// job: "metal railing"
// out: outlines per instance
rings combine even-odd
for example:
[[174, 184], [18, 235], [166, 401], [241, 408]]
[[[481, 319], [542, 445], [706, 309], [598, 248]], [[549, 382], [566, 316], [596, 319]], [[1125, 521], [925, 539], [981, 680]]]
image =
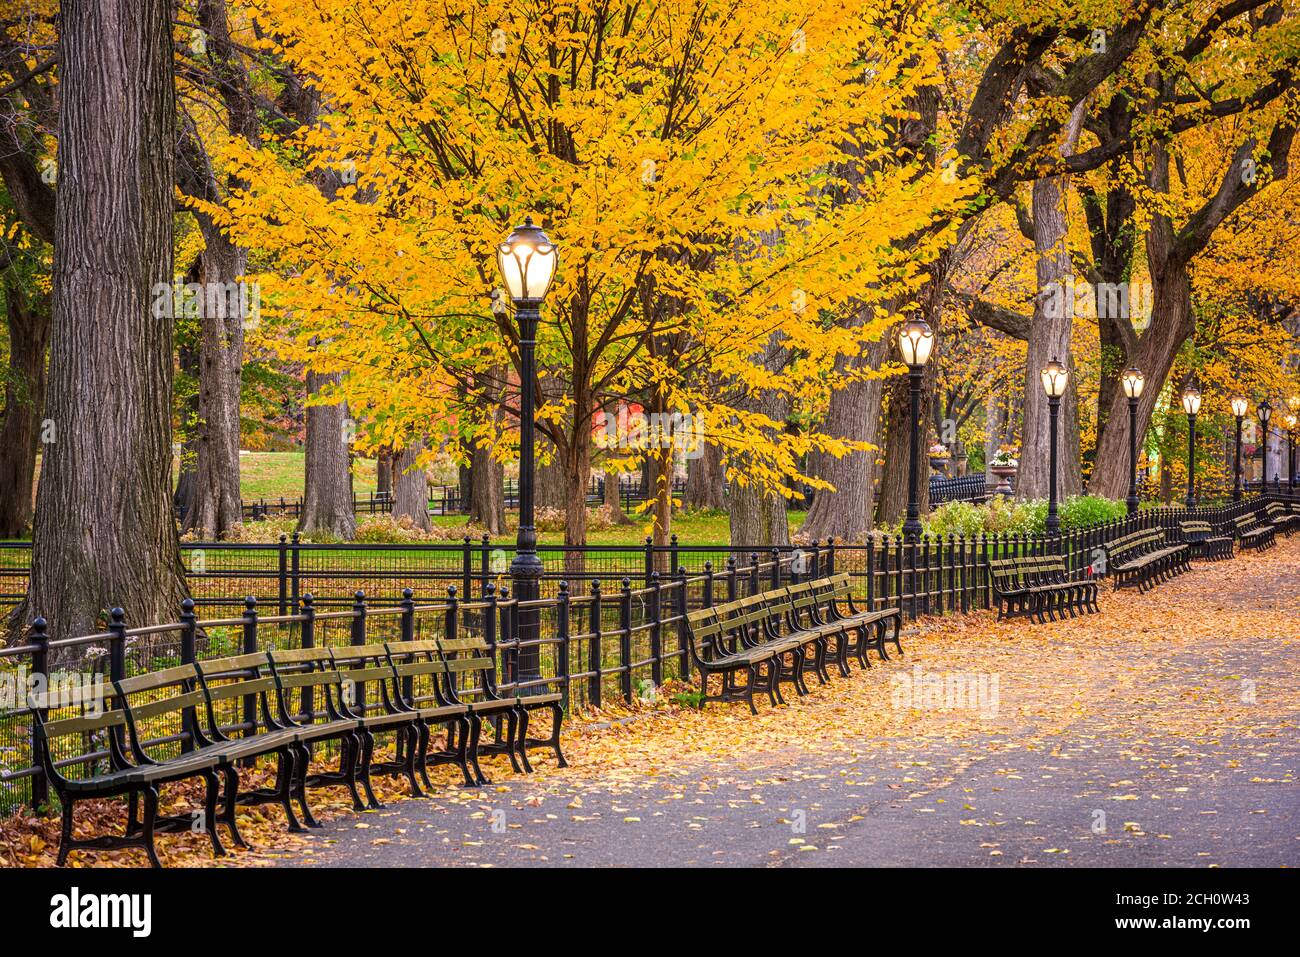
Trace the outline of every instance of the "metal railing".
[[[545, 549], [544, 596], [523, 607], [539, 610], [538, 638], [521, 642], [516, 628], [520, 603], [509, 597], [506, 564], [496, 565], [505, 549], [468, 541], [456, 545], [386, 546], [325, 546], [283, 541], [270, 545], [211, 545], [213, 565], [196, 570], [190, 549], [190, 585], [198, 605], [228, 610], [211, 618], [133, 628], [113, 623], [101, 634], [34, 642], [29, 637], [0, 651], [0, 688], [13, 692], [0, 712], [0, 809], [44, 800], [44, 785], [31, 753], [32, 722], [20, 690], [31, 676], [90, 671], [116, 678], [190, 661], [301, 643], [304, 621], [312, 619], [311, 640], [322, 646], [421, 637], [458, 627], [483, 636], [491, 648], [498, 687], [504, 692], [543, 686], [562, 691], [566, 708], [597, 705], [617, 697], [630, 702], [649, 681], [656, 688], [667, 678], [690, 678], [684, 623], [685, 612], [803, 579], [848, 572], [861, 608], [899, 607], [907, 619], [990, 609], [993, 598], [989, 562], [1000, 558], [1049, 554], [1063, 556], [1069, 575], [1079, 578], [1104, 576], [1107, 543], [1135, 531], [1160, 527], [1173, 540], [1181, 540], [1180, 521], [1208, 521], [1216, 532], [1233, 533], [1235, 519], [1278, 501], [1300, 506], [1300, 498], [1272, 493], [1221, 506], [1145, 508], [1132, 517], [1053, 535], [924, 536], [914, 543], [892, 535], [872, 535], [863, 542], [756, 548], [683, 544]], [[540, 650], [541, 678], [520, 680], [519, 650], [534, 646]], [[229, 597], [243, 587], [245, 598]]]

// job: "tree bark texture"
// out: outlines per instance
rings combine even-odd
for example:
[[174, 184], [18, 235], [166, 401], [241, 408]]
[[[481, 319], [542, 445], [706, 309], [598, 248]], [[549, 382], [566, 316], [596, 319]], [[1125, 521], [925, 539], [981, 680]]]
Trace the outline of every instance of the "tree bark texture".
[[174, 620], [186, 591], [171, 500], [173, 332], [170, 310], [154, 308], [157, 288], [171, 286], [175, 161], [175, 120], [170, 3], [159, 0], [67, 0], [61, 6], [59, 153], [61, 166], [55, 228], [51, 346], [47, 414], [57, 432], [44, 451], [34, 524], [32, 568], [28, 597], [14, 614], [17, 624], [42, 614], [54, 639], [98, 630], [105, 610], [120, 605], [137, 624]]
[[432, 528], [428, 512], [428, 483], [424, 467], [416, 462], [424, 450], [424, 441], [414, 439], [396, 454], [394, 461], [394, 494], [393, 517], [395, 522], [407, 516], [414, 527], [427, 532]]
[[[323, 533], [339, 540], [353, 540], [356, 530], [349, 451], [351, 437], [345, 402], [340, 401], [327, 405], [307, 405], [304, 503], [298, 529], [303, 534]], [[338, 382], [338, 373], [327, 374], [308, 371], [307, 384], [309, 397]]]
[[10, 357], [5, 386], [4, 418], [0, 428], [0, 538], [16, 538], [26, 535], [33, 516], [34, 472], [45, 404], [46, 382], [46, 357], [51, 321], [49, 296], [44, 295], [31, 299], [14, 285], [5, 290]]

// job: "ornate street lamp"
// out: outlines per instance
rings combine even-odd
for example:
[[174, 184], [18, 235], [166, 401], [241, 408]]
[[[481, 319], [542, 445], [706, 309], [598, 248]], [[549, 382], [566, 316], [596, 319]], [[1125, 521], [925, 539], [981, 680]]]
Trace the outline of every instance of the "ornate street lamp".
[[1272, 407], [1268, 400], [1264, 399], [1257, 405], [1257, 417], [1260, 424], [1261, 437], [1260, 446], [1260, 493], [1266, 492], [1267, 476], [1267, 449]]
[[1057, 460], [1058, 426], [1060, 401], [1066, 390], [1068, 383], [1068, 369], [1054, 356], [1040, 372], [1040, 379], [1044, 390], [1048, 398], [1050, 427], [1049, 460], [1049, 502], [1045, 533], [1050, 536], [1058, 535], [1060, 527], [1057, 502]]
[[1242, 496], [1242, 465], [1241, 461], [1243, 420], [1248, 411], [1248, 399], [1238, 393], [1229, 401], [1235, 420], [1235, 446], [1233, 502], [1240, 501]]
[[1189, 427], [1188, 468], [1188, 488], [1186, 500], [1186, 508], [1191, 509], [1196, 507], [1195, 488], [1195, 434], [1196, 416], [1201, 406], [1202, 397], [1193, 380], [1189, 380], [1182, 394], [1182, 405], [1188, 417]]
[[1298, 418], [1296, 412], [1290, 412], [1283, 416], [1282, 422], [1287, 431], [1288, 441], [1287, 471], [1288, 481], [1288, 493], [1293, 496], [1295, 492], [1295, 436]]
[[1137, 419], [1138, 401], [1143, 391], [1145, 382], [1143, 373], [1137, 367], [1131, 367], [1123, 373], [1121, 380], [1128, 403], [1130, 434], [1130, 483], [1128, 496], [1126, 501], [1127, 512], [1130, 516], [1137, 513], [1139, 506], [1137, 486], [1137, 451], [1138, 447], [1137, 434]]
[[[541, 304], [551, 285], [558, 262], [558, 252], [544, 232], [528, 217], [497, 248], [498, 266], [508, 294], [513, 302], [519, 327], [520, 371], [520, 436], [519, 521], [515, 555], [510, 566], [514, 599], [521, 604], [539, 598], [542, 564], [536, 553], [536, 533], [534, 521], [535, 442], [536, 336]], [[521, 680], [539, 678], [540, 654], [537, 608], [517, 608], [516, 619], [520, 644], [517, 657], [517, 677]]]
[[928, 323], [921, 319], [912, 319], [903, 324], [898, 334], [898, 347], [903, 362], [908, 366], [911, 404], [909, 475], [909, 496], [906, 519], [903, 526], [904, 539], [910, 541], [918, 541], [922, 531], [919, 515], [918, 484], [919, 427], [920, 397], [923, 369], [933, 350], [934, 334]]

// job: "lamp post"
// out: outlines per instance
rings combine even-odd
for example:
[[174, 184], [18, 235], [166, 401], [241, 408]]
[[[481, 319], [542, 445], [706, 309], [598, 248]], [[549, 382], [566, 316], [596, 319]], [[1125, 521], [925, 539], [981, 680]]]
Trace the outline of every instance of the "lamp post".
[[1049, 458], [1049, 503], [1045, 529], [1048, 536], [1058, 535], [1060, 527], [1057, 502], [1057, 456], [1059, 412], [1060, 402], [1068, 383], [1068, 370], [1055, 356], [1040, 372], [1041, 383], [1048, 398], [1050, 427]]
[[1186, 508], [1191, 509], [1196, 508], [1195, 487], [1195, 434], [1196, 416], [1199, 411], [1202, 399], [1201, 394], [1195, 385], [1194, 381], [1189, 381], [1182, 394], [1182, 405], [1188, 417], [1189, 429], [1188, 460], [1188, 487], [1186, 501]]
[[[514, 597], [519, 604], [539, 598], [542, 564], [536, 553], [536, 533], [534, 521], [535, 396], [536, 380], [535, 352], [540, 306], [550, 287], [558, 261], [557, 249], [528, 216], [497, 248], [497, 262], [508, 294], [513, 302], [519, 326], [520, 386], [520, 437], [519, 516], [515, 555], [509, 567]], [[519, 646], [517, 657], [517, 679], [521, 681], [539, 677], [540, 648], [534, 643], [538, 636], [537, 608], [517, 609], [516, 617]]]
[[1267, 474], [1267, 448], [1272, 406], [1265, 398], [1257, 407], [1257, 417], [1259, 421], [1261, 433], [1260, 450], [1260, 493], [1266, 492]]
[[1239, 502], [1242, 497], [1242, 465], [1241, 461], [1243, 420], [1248, 410], [1248, 400], [1243, 396], [1238, 394], [1230, 400], [1231, 409], [1235, 418], [1235, 449], [1233, 502]]
[[919, 427], [920, 397], [923, 369], [931, 354], [934, 343], [934, 334], [928, 323], [920, 319], [911, 319], [901, 327], [898, 338], [898, 348], [903, 361], [908, 366], [911, 404], [909, 471], [909, 494], [906, 519], [903, 526], [904, 539], [910, 541], [918, 541], [922, 531], [919, 515], [918, 486]]
[[1288, 412], [1282, 420], [1287, 432], [1288, 440], [1287, 470], [1288, 484], [1288, 494], [1295, 495], [1295, 432], [1298, 420], [1296, 412]]
[[1121, 380], [1128, 403], [1130, 434], [1130, 485], [1126, 502], [1128, 515], [1133, 515], [1137, 513], [1139, 506], [1137, 486], [1137, 416], [1138, 402], [1144, 387], [1144, 375], [1137, 367], [1131, 367], [1124, 372]]

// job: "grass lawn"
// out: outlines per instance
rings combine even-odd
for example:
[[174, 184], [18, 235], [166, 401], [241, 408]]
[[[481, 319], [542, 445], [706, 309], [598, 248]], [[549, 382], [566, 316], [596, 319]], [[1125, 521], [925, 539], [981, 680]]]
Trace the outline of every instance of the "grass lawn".
[[[288, 500], [298, 499], [303, 493], [304, 452], [240, 452], [241, 498], [245, 501], [264, 499], [274, 501], [282, 497]], [[376, 490], [376, 460], [356, 457], [353, 461], [353, 481], [355, 494], [365, 495]]]

